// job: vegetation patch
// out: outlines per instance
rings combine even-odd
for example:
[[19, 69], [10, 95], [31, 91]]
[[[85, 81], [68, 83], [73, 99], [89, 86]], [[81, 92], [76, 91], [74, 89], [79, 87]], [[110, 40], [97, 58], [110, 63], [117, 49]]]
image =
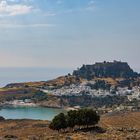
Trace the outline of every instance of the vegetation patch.
[[96, 113], [97, 112], [92, 110], [92, 109], [81, 109], [77, 111], [75, 110], [67, 111], [69, 112], [65, 115], [64, 113], [60, 113], [59, 115], [55, 116], [51, 123], [49, 127], [54, 130], [65, 130], [69, 128], [73, 130], [73, 131], [77, 129], [86, 129], [84, 128], [89, 129], [91, 127], [95, 126], [99, 121], [100, 120], [100, 116]]

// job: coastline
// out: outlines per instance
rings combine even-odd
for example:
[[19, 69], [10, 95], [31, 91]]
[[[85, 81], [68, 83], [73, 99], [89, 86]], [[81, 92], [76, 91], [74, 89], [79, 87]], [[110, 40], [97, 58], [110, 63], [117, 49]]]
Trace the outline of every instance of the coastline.
[[38, 103], [21, 103], [23, 104], [18, 103], [14, 104], [16, 103], [1, 103], [0, 106], [0, 111], [2, 108], [9, 107], [39, 107], [48, 108], [57, 109], [61, 109], [65, 111], [76, 110], [77, 110], [81, 108], [78, 106], [71, 107], [67, 106], [59, 107], [61, 106], [55, 106], [45, 105]]

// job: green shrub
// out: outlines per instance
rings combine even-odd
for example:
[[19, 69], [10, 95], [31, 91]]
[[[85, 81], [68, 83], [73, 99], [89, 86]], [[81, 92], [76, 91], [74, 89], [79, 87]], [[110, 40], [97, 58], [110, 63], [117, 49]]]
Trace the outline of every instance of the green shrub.
[[67, 112], [67, 114], [65, 115], [62, 113], [58, 114], [60, 115], [55, 116], [51, 123], [49, 127], [54, 130], [58, 130], [58, 131], [62, 129], [65, 129], [69, 127], [70, 128], [74, 128], [76, 126], [82, 126], [88, 128], [90, 126], [92, 126], [98, 123], [100, 119], [100, 116], [96, 113], [97, 112], [92, 110], [92, 109], [81, 109], [77, 111], [76, 110], [72, 111], [72, 110]]

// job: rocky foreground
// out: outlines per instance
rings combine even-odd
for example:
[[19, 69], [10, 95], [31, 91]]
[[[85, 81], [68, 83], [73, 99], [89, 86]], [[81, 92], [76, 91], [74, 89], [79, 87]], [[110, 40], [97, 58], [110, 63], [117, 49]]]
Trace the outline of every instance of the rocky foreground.
[[100, 120], [99, 126], [89, 131], [85, 130], [80, 130], [73, 132], [60, 132], [54, 131], [48, 128], [49, 123], [48, 121], [32, 120], [9, 120], [1, 121], [0, 124], [0, 140], [139, 140], [140, 138], [140, 112], [119, 112], [115, 113], [107, 114], [101, 117], [101, 122]]

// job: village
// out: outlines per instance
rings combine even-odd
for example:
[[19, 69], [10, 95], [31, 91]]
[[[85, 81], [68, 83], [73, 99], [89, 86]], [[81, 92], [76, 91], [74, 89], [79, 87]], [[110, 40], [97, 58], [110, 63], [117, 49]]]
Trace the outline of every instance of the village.
[[139, 100], [140, 100], [140, 87], [138, 86], [136, 86], [131, 89], [130, 89], [127, 87], [117, 87], [117, 89], [114, 89], [113, 85], [110, 89], [110, 90], [99, 89], [97, 90], [98, 89], [93, 89], [85, 83], [81, 83], [83, 84], [75, 85], [73, 84], [69, 86], [65, 86], [61, 88], [57, 89], [48, 90], [40, 89], [42, 91], [46, 93], [47, 93], [57, 96], [80, 96], [84, 95], [94, 97], [98, 97], [113, 96], [117, 96], [115, 95], [122, 96], [126, 96], [130, 102], [131, 101], [134, 99]]

